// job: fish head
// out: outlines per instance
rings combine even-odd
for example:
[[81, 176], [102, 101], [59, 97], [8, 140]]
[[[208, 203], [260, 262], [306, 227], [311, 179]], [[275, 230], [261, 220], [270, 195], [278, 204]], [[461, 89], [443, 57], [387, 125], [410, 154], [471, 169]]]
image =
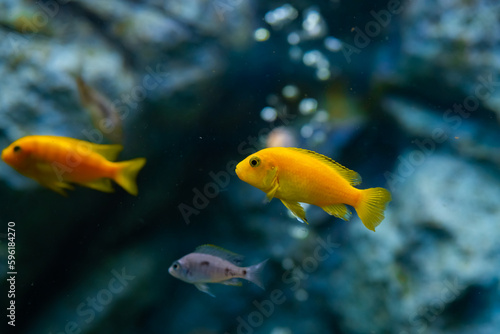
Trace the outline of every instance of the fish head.
[[273, 157], [265, 152], [265, 149], [250, 155], [239, 163], [236, 167], [235, 171], [239, 178], [243, 181], [261, 190], [265, 191], [272, 186], [273, 177], [276, 173], [276, 166]]
[[189, 264], [185, 261], [182, 259], [175, 261], [170, 267], [168, 271], [172, 276], [186, 282], [190, 282], [190, 275]]
[[10, 145], [2, 151], [1, 157], [3, 161], [12, 167], [17, 170], [22, 169], [29, 164], [31, 154], [29, 145], [27, 145], [26, 140], [20, 139]]

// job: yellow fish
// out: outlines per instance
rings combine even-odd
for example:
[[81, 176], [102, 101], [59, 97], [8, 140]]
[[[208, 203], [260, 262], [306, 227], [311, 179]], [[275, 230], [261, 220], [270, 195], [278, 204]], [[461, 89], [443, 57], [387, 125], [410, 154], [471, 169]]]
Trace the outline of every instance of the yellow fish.
[[300, 220], [307, 223], [304, 210], [300, 203], [306, 203], [318, 206], [329, 214], [344, 220], [350, 220], [351, 214], [345, 204], [354, 207], [363, 224], [369, 229], [374, 231], [384, 218], [385, 205], [392, 199], [389, 191], [383, 188], [358, 189], [352, 186], [361, 184], [361, 178], [359, 174], [344, 167], [328, 157], [305, 149], [285, 147], [276, 147], [261, 150], [247, 157], [236, 166], [236, 173], [240, 179], [265, 192], [268, 200], [276, 197]]
[[122, 149], [122, 145], [101, 145], [66, 137], [48, 136], [27, 136], [17, 140], [3, 150], [1, 156], [4, 161], [21, 174], [37, 181], [43, 186], [66, 196], [65, 189], [73, 189], [70, 183], [74, 183], [105, 192], [114, 192], [110, 180], [113, 180], [132, 195], [137, 195], [138, 191], [135, 180], [138, 173], [146, 162], [146, 158], [139, 158], [128, 161], [118, 162], [112, 162]]

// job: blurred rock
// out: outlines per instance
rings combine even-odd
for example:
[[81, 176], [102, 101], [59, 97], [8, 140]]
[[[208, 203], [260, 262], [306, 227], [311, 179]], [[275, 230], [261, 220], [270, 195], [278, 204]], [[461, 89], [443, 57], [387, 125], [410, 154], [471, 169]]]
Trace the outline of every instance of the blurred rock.
[[[405, 3], [403, 16], [401, 22], [402, 46], [403, 55], [402, 62], [403, 66], [400, 71], [404, 76], [407, 83], [426, 94], [438, 99], [446, 92], [457, 88], [466, 96], [476, 97], [484, 106], [497, 113], [500, 123], [500, 54], [497, 49], [500, 42], [500, 35], [496, 32], [500, 30], [500, 3], [487, 0], [451, 0], [449, 1], [409, 1]], [[480, 88], [484, 82], [488, 82], [487, 88]]]
[[[342, 268], [330, 278], [330, 283], [339, 288], [331, 291], [330, 304], [333, 310], [341, 314], [344, 331], [352, 333], [365, 333], [375, 327], [380, 331], [393, 331], [396, 327], [403, 333], [432, 332], [443, 332], [464, 333], [494, 333], [498, 326], [498, 306], [492, 307], [488, 301], [491, 295], [477, 293], [482, 288], [498, 295], [500, 257], [499, 230], [496, 226], [500, 218], [500, 209], [497, 202], [500, 197], [500, 184], [498, 171], [482, 164], [468, 161], [438, 151], [426, 157], [424, 162], [406, 175], [402, 176], [404, 180], [393, 191], [393, 201], [389, 206], [385, 220], [374, 234], [368, 234], [359, 222], [354, 221], [350, 230], [350, 243], [341, 249], [345, 258]], [[473, 314], [491, 319], [487, 326], [467, 317], [456, 317], [456, 313]], [[409, 160], [408, 152], [402, 158]]]
[[[200, 106], [207, 93], [202, 93], [212, 79], [223, 74], [228, 50], [247, 46], [251, 36], [249, 3], [244, 1], [227, 4], [216, 1], [172, 1], [161, 4], [155, 1], [139, 4], [133, 1], [48, 1], [30, 2], [4, 1], [0, 6], [0, 74], [3, 79], [0, 84], [0, 145], [5, 148], [10, 142], [29, 134], [48, 134], [66, 136], [97, 142], [104, 140], [101, 132], [93, 126], [79, 99], [74, 75], [81, 75], [86, 82], [111, 100], [125, 125], [125, 138], [133, 137], [126, 132], [144, 109], [144, 104], [166, 103], [173, 93], [182, 90], [187, 97], [191, 90], [200, 97], [194, 113], [192, 107], [189, 116], [192, 120], [200, 117]], [[32, 184], [3, 164], [0, 167], [0, 177], [13, 187], [24, 189]], [[188, 96], [186, 108], [193, 103]], [[203, 38], [211, 41], [198, 43]]]

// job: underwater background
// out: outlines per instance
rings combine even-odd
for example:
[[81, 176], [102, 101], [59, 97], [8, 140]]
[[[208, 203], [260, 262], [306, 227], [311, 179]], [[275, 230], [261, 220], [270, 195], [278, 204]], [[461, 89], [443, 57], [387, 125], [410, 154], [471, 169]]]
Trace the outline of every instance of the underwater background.
[[[132, 196], [116, 185], [114, 194], [78, 187], [64, 197], [40, 186], [0, 161], [0, 293], [4, 312], [1, 333], [167, 333], [192, 334], [413, 333], [500, 334], [500, 2], [492, 0], [275, 1], [251, 0], [86, 0], [0, 0], [0, 149], [26, 135], [52, 135], [72, 137], [97, 143], [122, 143], [121, 161], [144, 156], [148, 161], [137, 177], [139, 196]], [[268, 146], [294, 146], [316, 151], [359, 173], [364, 180], [358, 188], [385, 187], [393, 196], [375, 233], [365, 228], [355, 213], [349, 222], [328, 215], [318, 207], [307, 207], [308, 225], [298, 222], [276, 198], [264, 205], [265, 194], [237, 178], [233, 167], [250, 154]], [[170, 264], [203, 244], [213, 244], [245, 256], [245, 266], [269, 259], [264, 272], [265, 291], [246, 281], [242, 287], [211, 285], [216, 299], [169, 275]], [[15, 327], [8, 324], [7, 225], [15, 221], [16, 240]], [[91, 110], [104, 104], [105, 118]]]

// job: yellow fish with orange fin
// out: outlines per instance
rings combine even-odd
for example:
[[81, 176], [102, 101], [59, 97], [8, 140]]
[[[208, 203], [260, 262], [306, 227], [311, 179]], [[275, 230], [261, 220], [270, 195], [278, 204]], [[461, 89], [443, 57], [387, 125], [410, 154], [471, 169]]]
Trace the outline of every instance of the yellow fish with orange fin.
[[132, 160], [120, 162], [113, 162], [123, 147], [119, 145], [101, 145], [66, 137], [50, 136], [27, 136], [17, 140], [3, 150], [1, 156], [4, 161], [21, 174], [35, 180], [45, 187], [57, 192], [62, 195], [66, 195], [65, 189], [74, 189], [71, 183], [77, 184], [104, 192], [114, 192], [110, 179], [114, 181], [132, 195], [137, 195], [138, 191], [136, 183], [136, 176], [146, 162], [146, 158], [137, 158]]
[[384, 212], [386, 205], [392, 199], [389, 191], [383, 188], [358, 189], [353, 186], [361, 183], [361, 178], [359, 174], [344, 167], [328, 157], [309, 150], [287, 147], [275, 147], [261, 150], [247, 157], [236, 166], [236, 173], [240, 179], [265, 192], [268, 200], [276, 197], [300, 220], [307, 223], [304, 210], [300, 203], [306, 203], [318, 206], [329, 214], [344, 220], [349, 220], [352, 213], [347, 209], [346, 204], [354, 207], [363, 224], [369, 229], [374, 231], [384, 218]]

